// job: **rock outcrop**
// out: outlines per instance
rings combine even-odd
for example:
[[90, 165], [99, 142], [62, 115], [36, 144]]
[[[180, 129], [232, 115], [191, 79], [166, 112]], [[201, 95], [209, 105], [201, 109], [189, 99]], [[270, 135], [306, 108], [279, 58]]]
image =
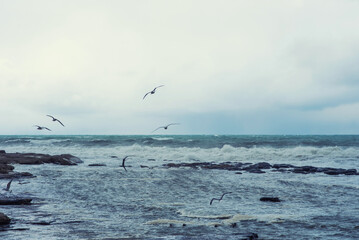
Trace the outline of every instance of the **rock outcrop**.
[[0, 212], [0, 225], [5, 225], [10, 223], [11, 221], [11, 219], [3, 213]]
[[263, 170], [270, 170], [278, 172], [288, 172], [304, 174], [317, 173], [322, 173], [330, 175], [359, 175], [356, 169], [329, 168], [329, 167], [324, 168], [311, 166], [296, 166], [289, 164], [276, 164], [272, 165], [266, 162], [262, 162], [254, 164], [251, 163], [231, 162], [216, 163], [210, 162], [196, 162], [194, 163], [170, 163], [162, 165], [168, 168], [188, 167], [196, 169], [215, 169], [222, 170], [237, 171], [236, 174], [242, 174], [238, 171], [245, 171], [251, 173], [267, 173]]
[[63, 165], [75, 165], [84, 162], [78, 158], [74, 156], [69, 154], [53, 155], [46, 154], [28, 153], [7, 153], [3, 150], [0, 150], [0, 179], [8, 179], [26, 177], [35, 177], [31, 173], [25, 172], [17, 172], [13, 171], [15, 167], [9, 164], [42, 164], [49, 163]]

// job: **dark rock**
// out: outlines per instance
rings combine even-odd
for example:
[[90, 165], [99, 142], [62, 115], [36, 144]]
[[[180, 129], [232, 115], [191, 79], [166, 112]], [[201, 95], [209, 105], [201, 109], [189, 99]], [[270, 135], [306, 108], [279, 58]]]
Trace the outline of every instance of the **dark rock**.
[[234, 174], [242, 174], [242, 172], [237, 172]]
[[261, 163], [257, 163], [252, 166], [254, 166], [258, 169], [269, 169], [273, 166], [272, 165], [266, 162], [259, 162]]
[[261, 196], [260, 201], [271, 202], [281, 202], [279, 198], [277, 197], [262, 197]]
[[28, 153], [6, 153], [4, 154], [0, 154], [0, 163], [5, 164], [12, 164], [16, 163], [21, 164], [37, 164], [50, 163], [64, 165], [77, 165], [78, 163], [82, 163], [82, 160], [74, 156], [69, 154], [55, 155], [44, 154]]
[[344, 174], [348, 171], [346, 169], [342, 169], [338, 168], [340, 169], [333, 169], [325, 170], [324, 173], [330, 175], [335, 175]]
[[0, 205], [30, 205], [32, 200], [33, 199], [25, 198], [3, 198], [5, 199], [0, 199]]
[[15, 168], [11, 165], [5, 164], [0, 163], [0, 173], [2, 174], [6, 174], [13, 170]]
[[196, 169], [200, 168], [205, 169], [213, 169], [233, 171], [237, 171], [236, 174], [242, 174], [238, 171], [246, 171], [250, 173], [265, 173], [264, 169], [274, 169], [271, 171], [282, 172], [289, 172], [305, 174], [321, 172], [331, 175], [337, 175], [341, 174], [350, 175], [359, 175], [356, 169], [327, 168], [310, 166], [296, 166], [289, 164], [276, 164], [272, 165], [266, 162], [262, 162], [254, 164], [248, 163], [241, 163], [225, 162], [221, 163], [205, 162], [196, 162], [194, 163], [170, 163], [162, 165], [168, 168], [188, 167]]
[[241, 240], [255, 240], [259, 238], [258, 234], [254, 233], [250, 233], [252, 234], [246, 237], [248, 238], [244, 238]]
[[6, 225], [10, 223], [11, 221], [11, 219], [3, 213], [0, 212], [0, 225]]
[[272, 167], [277, 169], [284, 168], [293, 168], [296, 166], [289, 164], [276, 164], [272, 165]]
[[346, 170], [347, 171], [343, 174], [348, 175], [358, 175], [357, 170], [355, 169], [350, 169]]
[[92, 164], [87, 165], [89, 166], [108, 166], [106, 164], [96, 163]]
[[0, 150], [0, 154], [5, 154], [6, 153], [5, 150]]
[[265, 169], [269, 169], [271, 168], [271, 164], [265, 162], [261, 162], [259, 163], [253, 164], [246, 167], [243, 167], [242, 169], [247, 171], [258, 170]]
[[1, 174], [0, 172], [0, 179], [10, 179], [27, 177], [31, 178], [35, 177], [34, 175], [28, 172], [10, 172], [6, 174]]
[[295, 168], [291, 171], [294, 173], [300, 173], [304, 174], [313, 173], [317, 172], [318, 168], [317, 167], [309, 166], [302, 166], [298, 167], [293, 167]]
[[254, 173], [263, 174], [261, 173], [266, 173], [266, 172], [259, 169], [250, 169], [248, 170], [247, 171], [247, 172]]
[[47, 221], [41, 221], [39, 222], [31, 222], [31, 224], [36, 225], [49, 225], [53, 222], [55, 221], [45, 222]]

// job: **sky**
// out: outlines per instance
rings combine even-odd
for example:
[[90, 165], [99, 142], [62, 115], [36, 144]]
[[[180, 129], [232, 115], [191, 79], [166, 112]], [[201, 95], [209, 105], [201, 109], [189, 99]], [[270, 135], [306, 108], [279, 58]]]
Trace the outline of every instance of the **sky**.
[[[359, 0], [251, 0], [136, 0], [132, 1], [100, 0], [0, 0], [0, 135], [55, 134], [149, 134], [158, 127], [171, 123], [181, 123], [154, 132], [158, 134], [359, 134]], [[53, 115], [64, 123], [65, 127], [51, 121], [47, 114]], [[39, 131], [33, 125], [39, 125], [49, 127], [53, 132]], [[146, 93], [159, 85], [164, 85], [153, 94], [142, 99]]]

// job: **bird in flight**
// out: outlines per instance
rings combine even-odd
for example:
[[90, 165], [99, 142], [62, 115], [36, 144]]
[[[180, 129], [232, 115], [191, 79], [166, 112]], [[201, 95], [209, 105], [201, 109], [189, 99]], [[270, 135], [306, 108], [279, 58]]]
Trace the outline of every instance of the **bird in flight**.
[[210, 205], [212, 205], [212, 203], [214, 200], [221, 201], [223, 199], [224, 195], [232, 193], [233, 192], [225, 192], [227, 193], [223, 193], [222, 195], [219, 199], [217, 198], [212, 198], [210, 202]]
[[49, 129], [49, 128], [36, 125], [33, 126], [37, 127], [37, 130], [42, 130], [47, 129], [45, 130], [51, 131], [51, 129]]
[[157, 131], [158, 129], [162, 128], [166, 130], [167, 130], [169, 126], [174, 125], [179, 125], [179, 123], [173, 123], [169, 124], [165, 126], [158, 127], [158, 128], [152, 131], [153, 132]]
[[52, 118], [52, 121], [56, 121], [59, 122], [63, 127], [64, 125], [61, 121], [50, 115], [45, 115]]
[[130, 155], [126, 156], [123, 158], [121, 168], [122, 166], [125, 170], [126, 172], [127, 170], [125, 166], [125, 162], [128, 157], [132, 157], [134, 155]]
[[144, 100], [145, 98], [148, 94], [154, 94], [157, 88], [162, 87], [165, 85], [161, 85], [157, 87], [156, 87], [151, 91], [146, 93], [143, 98]]
[[9, 191], [10, 189], [11, 184], [13, 180], [14, 179], [11, 179], [7, 184], [6, 188], [5, 188], [2, 190]]

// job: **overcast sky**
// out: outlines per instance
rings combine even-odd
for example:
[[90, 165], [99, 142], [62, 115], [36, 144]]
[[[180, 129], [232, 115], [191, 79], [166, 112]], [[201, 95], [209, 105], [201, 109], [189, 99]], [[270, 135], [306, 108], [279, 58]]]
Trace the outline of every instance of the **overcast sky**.
[[[149, 134], [158, 127], [173, 122], [181, 123], [166, 130], [161, 129], [155, 133], [180, 134], [359, 134], [359, 0], [275, 0], [271, 1], [259, 0], [173, 0], [129, 1], [53, 0], [0, 0], [0, 134]], [[36, 131], [35, 124], [49, 127], [53, 131], [49, 133]], [[45, 115], [50, 114], [60, 119], [66, 127], [57, 124]], [[142, 99], [145, 93], [162, 84], [155, 94]]]

